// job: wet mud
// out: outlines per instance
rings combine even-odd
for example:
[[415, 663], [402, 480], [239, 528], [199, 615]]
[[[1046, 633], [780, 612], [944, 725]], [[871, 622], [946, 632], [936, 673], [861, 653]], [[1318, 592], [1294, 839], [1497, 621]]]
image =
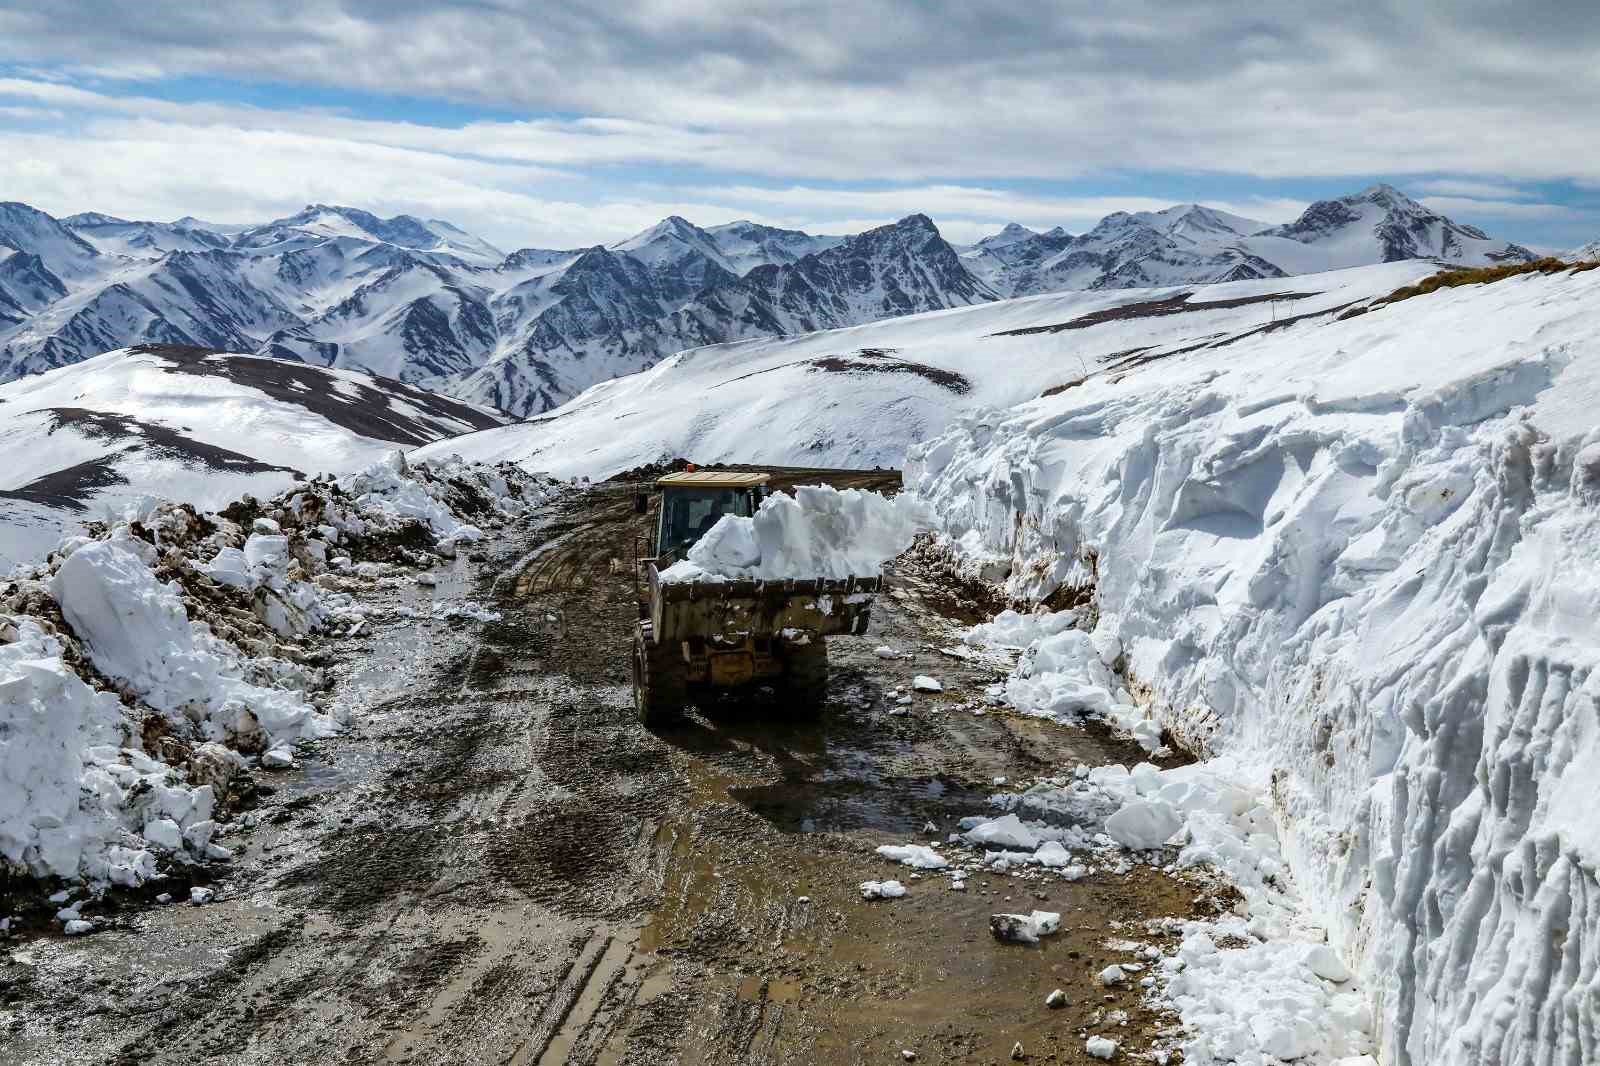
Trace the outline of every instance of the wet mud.
[[[601, 485], [503, 533], [476, 562], [463, 558], [440, 571], [437, 589], [393, 589], [395, 603], [471, 596], [503, 613], [492, 623], [393, 618], [332, 649], [342, 663], [338, 697], [360, 708], [351, 732], [300, 752], [301, 770], [273, 777], [252, 824], [223, 838], [238, 853], [210, 905], [133, 908], [113, 929], [74, 941], [50, 935], [10, 944], [0, 971], [0, 1058], [17, 1064], [94, 1063], [606, 1063], [898, 1063], [907, 1049], [922, 1063], [1000, 1063], [1020, 1040], [1028, 1062], [1087, 1062], [1083, 1033], [1116, 1030], [1131, 1049], [1173, 1022], [1143, 1007], [1137, 990], [1104, 990], [1093, 979], [1152, 918], [1213, 912], [1228, 902], [1146, 865], [1078, 880], [973, 875], [964, 893], [874, 855], [875, 845], [942, 839], [962, 816], [983, 812], [997, 776], [1022, 782], [1078, 763], [1137, 762], [1139, 752], [1114, 736], [984, 709], [980, 697], [1001, 667], [947, 654], [960, 622], [940, 614], [939, 577], [903, 560], [864, 637], [832, 639], [833, 676], [824, 713], [799, 719], [759, 690], [718, 699], [669, 730], [645, 731], [632, 713], [628, 654], [636, 611], [631, 563], [641, 530], [628, 483]], [[998, 944], [987, 931], [990, 912], [1038, 908], [1062, 911], [1063, 931], [1036, 946]], [[945, 689], [899, 706], [890, 694], [919, 673], [939, 676]], [[906, 898], [864, 903], [859, 881], [900, 877]], [[1050, 1011], [1044, 997], [1059, 987], [1069, 1003]], [[886, 643], [904, 654], [888, 661], [873, 652]]]

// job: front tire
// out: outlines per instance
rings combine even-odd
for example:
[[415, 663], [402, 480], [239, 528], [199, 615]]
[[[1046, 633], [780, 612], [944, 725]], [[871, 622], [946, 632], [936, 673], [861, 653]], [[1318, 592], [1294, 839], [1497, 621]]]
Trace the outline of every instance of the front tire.
[[636, 628], [633, 655], [633, 687], [635, 707], [641, 723], [649, 729], [680, 719], [686, 698], [686, 667], [679, 647], [675, 644], [657, 644], [651, 637], [649, 623], [641, 622]]

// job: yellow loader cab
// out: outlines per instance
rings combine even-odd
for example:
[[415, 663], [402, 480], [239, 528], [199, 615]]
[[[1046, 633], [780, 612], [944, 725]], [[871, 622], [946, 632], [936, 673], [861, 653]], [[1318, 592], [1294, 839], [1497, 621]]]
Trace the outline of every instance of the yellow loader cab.
[[[807, 578], [661, 581], [661, 572], [677, 561], [725, 516], [753, 517], [772, 478], [767, 472], [685, 471], [660, 477], [653, 486], [660, 498], [653, 543], [639, 567], [639, 610], [632, 664], [636, 708], [642, 721], [651, 726], [674, 718], [697, 693], [758, 683], [772, 683], [787, 704], [801, 711], [815, 711], [824, 700], [828, 671], [825, 635], [866, 632], [871, 601], [880, 584], [877, 574], [843, 579]], [[648, 514], [649, 494], [639, 496], [636, 511]]]
[[664, 476], [655, 483], [661, 497], [654, 556], [664, 566], [680, 558], [725, 515], [752, 517], [759, 506], [771, 478], [771, 474], [727, 471], [685, 471]]

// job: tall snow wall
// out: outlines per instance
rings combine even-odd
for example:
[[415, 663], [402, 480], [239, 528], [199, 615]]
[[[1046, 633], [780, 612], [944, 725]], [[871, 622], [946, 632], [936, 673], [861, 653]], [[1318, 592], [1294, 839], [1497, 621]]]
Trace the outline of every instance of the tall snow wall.
[[1101, 622], [1124, 640], [1130, 674], [1150, 688], [1153, 713], [1223, 761], [1256, 771], [1271, 790], [1296, 887], [1375, 995], [1383, 1062], [1408, 1066], [1600, 1063], [1600, 428], [1600, 271], [1438, 292], [1343, 321], [1273, 333], [964, 422], [912, 453], [906, 483], [935, 503], [963, 566], [1037, 599], [1067, 582], [1094, 582]]

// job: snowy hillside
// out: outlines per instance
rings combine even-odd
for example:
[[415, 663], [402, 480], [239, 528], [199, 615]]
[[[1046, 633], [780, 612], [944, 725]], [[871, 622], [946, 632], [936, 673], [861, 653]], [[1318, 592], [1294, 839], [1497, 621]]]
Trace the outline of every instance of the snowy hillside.
[[1294, 223], [1278, 226], [1190, 203], [1156, 212], [1118, 213], [1106, 217], [1087, 233], [1073, 238], [1058, 229], [1039, 235], [1013, 225], [963, 251], [963, 264], [997, 291], [1010, 295], [1077, 289], [1131, 288], [1168, 284], [1191, 284], [1295, 275], [1422, 257], [1471, 266], [1535, 258], [1532, 252], [1441, 216], [1385, 184], [1346, 197], [1314, 203]]
[[965, 413], [1016, 404], [1076, 381], [1089, 371], [1155, 373], [1200, 344], [1228, 354], [1273, 347], [1324, 326], [1350, 306], [1386, 294], [1433, 271], [1431, 265], [1411, 261], [1297, 279], [1244, 282], [1208, 287], [1048, 295], [892, 319], [804, 336], [705, 347], [680, 353], [643, 373], [604, 382], [547, 415], [437, 446], [430, 452], [458, 451], [474, 459], [515, 461], [562, 476], [601, 476], [663, 458], [849, 466], [898, 465], [912, 445], [932, 437]]
[[398, 445], [410, 447], [496, 424], [496, 417], [462, 403], [394, 381], [246, 356], [171, 347], [153, 347], [112, 352], [75, 365], [0, 386], [0, 450], [7, 458], [0, 485], [0, 572], [42, 553], [80, 524], [135, 505], [148, 496], [216, 507], [245, 493], [266, 496], [316, 472], [341, 472], [373, 461]]
[[620, 243], [586, 248], [502, 251], [446, 222], [403, 215], [385, 218], [355, 208], [320, 204], [258, 226], [221, 226], [186, 217], [170, 223], [122, 219], [89, 211], [60, 220], [22, 204], [0, 204], [0, 381], [67, 365], [115, 348], [142, 343], [195, 344], [392, 377], [525, 416], [556, 407], [592, 384], [639, 370], [681, 349], [712, 343], [800, 333], [1030, 293], [1193, 284], [1291, 275], [1415, 256], [1473, 264], [1528, 256], [1525, 251], [1438, 216], [1385, 185], [1314, 206], [1293, 224], [1278, 227], [1197, 205], [1109, 217], [1081, 236], [1011, 227], [958, 253], [924, 214], [848, 237], [820, 236], [743, 221], [703, 228], [675, 215]]
[[1596, 240], [1574, 250], [1563, 258], [1571, 261], [1589, 261], [1600, 260], [1600, 240]]

